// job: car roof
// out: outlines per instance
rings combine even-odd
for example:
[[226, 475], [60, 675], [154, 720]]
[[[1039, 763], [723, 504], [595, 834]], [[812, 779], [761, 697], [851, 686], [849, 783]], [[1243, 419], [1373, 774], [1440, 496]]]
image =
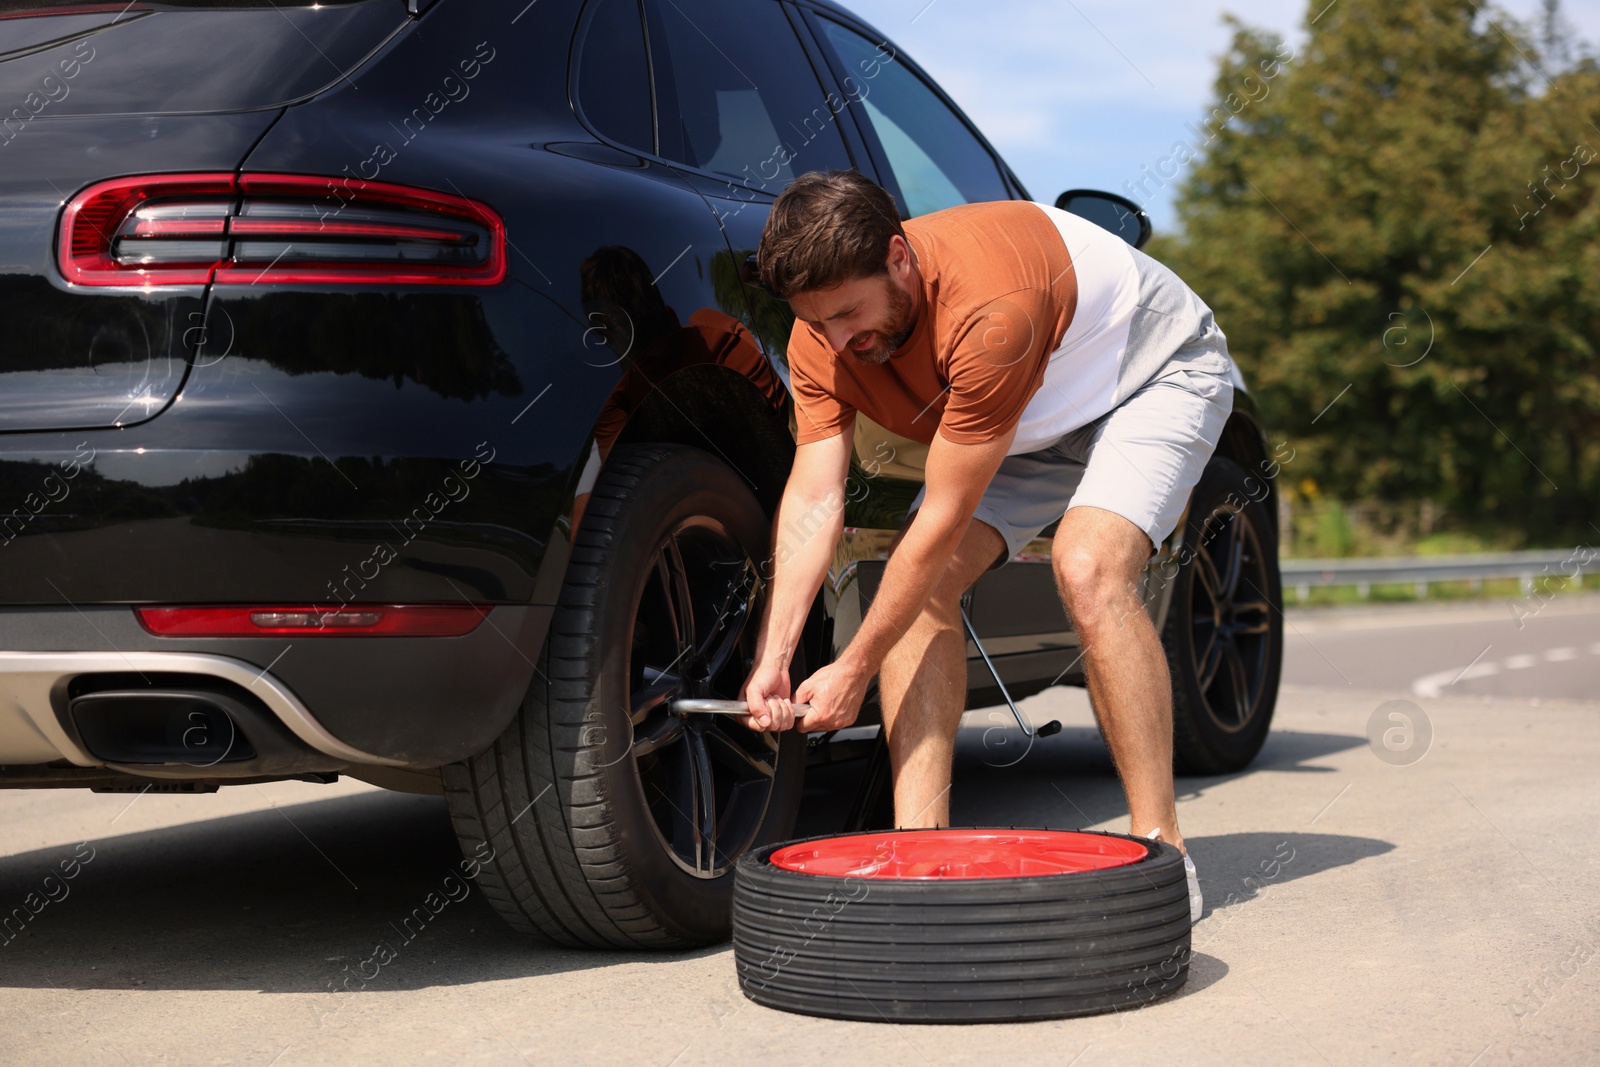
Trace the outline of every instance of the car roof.
[[793, 0], [801, 6], [807, 6], [817, 10], [841, 16], [869, 28], [883, 40], [888, 40], [888, 37], [856, 13], [835, 0]]

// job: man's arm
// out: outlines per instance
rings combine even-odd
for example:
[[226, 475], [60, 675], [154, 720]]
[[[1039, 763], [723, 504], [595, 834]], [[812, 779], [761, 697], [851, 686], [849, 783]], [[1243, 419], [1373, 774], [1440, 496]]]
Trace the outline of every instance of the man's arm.
[[761, 729], [785, 730], [793, 723], [788, 670], [809, 611], [831, 562], [843, 527], [844, 490], [852, 451], [854, 418], [853, 413], [834, 437], [799, 445], [774, 523], [771, 590], [759, 633], [754, 666], [744, 694], [753, 714], [746, 724]]
[[1015, 424], [999, 438], [978, 444], [955, 444], [936, 432], [927, 457], [924, 501], [888, 563], [870, 609], [860, 629], [839, 659], [801, 684], [796, 695], [798, 702], [810, 704], [812, 709], [799, 723], [805, 731], [842, 728], [855, 720], [868, 683], [878, 671], [886, 655], [917, 618], [965, 534], [980, 499], [1015, 436]]

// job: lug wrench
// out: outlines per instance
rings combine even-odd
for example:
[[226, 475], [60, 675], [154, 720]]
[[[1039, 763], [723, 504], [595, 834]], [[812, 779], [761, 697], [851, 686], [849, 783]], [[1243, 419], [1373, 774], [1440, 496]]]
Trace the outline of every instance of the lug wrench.
[[[671, 712], [678, 715], [693, 714], [744, 715], [749, 714], [747, 701], [741, 700], [717, 699], [710, 698], [682, 698], [671, 701]], [[793, 708], [798, 716], [809, 712], [811, 706], [807, 704], [794, 704]]]
[[[962, 603], [961, 616], [970, 640], [976, 647], [1022, 732], [1031, 739], [1051, 736], [1061, 731], [1063, 725], [1057, 720], [1051, 720], [1035, 730], [1031, 727], [1010, 695], [990, 657], [978, 637]], [[701, 714], [746, 715], [749, 711], [746, 701], [703, 698], [681, 698], [670, 702], [673, 714]], [[798, 715], [809, 711], [810, 704], [795, 704], [794, 709]]]

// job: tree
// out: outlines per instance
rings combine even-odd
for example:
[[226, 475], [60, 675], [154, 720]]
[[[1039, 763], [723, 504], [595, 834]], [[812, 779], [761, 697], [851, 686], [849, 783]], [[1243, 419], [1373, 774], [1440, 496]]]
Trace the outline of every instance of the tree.
[[1536, 29], [1537, 42], [1546, 71], [1565, 68], [1573, 61], [1572, 29], [1561, 10], [1561, 0], [1542, 0]]
[[[1344, 499], [1434, 500], [1454, 514], [1549, 540], [1600, 539], [1600, 437], [1600, 268], [1600, 125], [1600, 72], [1588, 58], [1561, 72], [1541, 72], [1540, 54], [1518, 26], [1468, 0], [1341, 0], [1310, 24], [1307, 44], [1210, 141], [1179, 192], [1180, 234], [1153, 247], [1210, 303], [1273, 428], [1297, 448], [1295, 479], [1309, 475]], [[1238, 25], [1215, 84], [1219, 105], [1288, 51], [1276, 37]]]

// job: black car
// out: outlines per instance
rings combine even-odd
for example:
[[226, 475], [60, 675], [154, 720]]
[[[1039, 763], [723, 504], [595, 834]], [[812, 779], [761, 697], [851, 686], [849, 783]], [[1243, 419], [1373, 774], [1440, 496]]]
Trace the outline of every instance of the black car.
[[[396, 790], [442, 793], [485, 892], [513, 925], [576, 946], [676, 946], [725, 937], [735, 856], [792, 832], [806, 767], [864, 752], [860, 735], [772, 737], [713, 716], [673, 714], [677, 696], [739, 696], [770, 571], [771, 520], [796, 447], [785, 351], [792, 313], [757, 284], [751, 260], [770, 200], [800, 172], [853, 165], [889, 188], [908, 217], [962, 202], [1028, 197], [1010, 169], [932, 81], [878, 32], [826, 0], [0, 0], [0, 785], [197, 793], [236, 783], [349, 776]], [[1179, 769], [1214, 774], [1244, 767], [1263, 743], [1275, 700], [1281, 644], [1273, 455], [1243, 390], [1187, 520], [1149, 567], [1145, 593], [1173, 664]], [[877, 586], [887, 547], [918, 486], [927, 449], [860, 420], [836, 565], [814, 606], [797, 666], [814, 670], [850, 640]], [[1078, 644], [1054, 591], [1046, 536], [975, 587], [970, 615], [1014, 696], [1083, 681]], [[1149, 225], [1127, 200], [1075, 191], [1060, 203], [1142, 243]], [[968, 706], [995, 704], [999, 691], [974, 657]]]

